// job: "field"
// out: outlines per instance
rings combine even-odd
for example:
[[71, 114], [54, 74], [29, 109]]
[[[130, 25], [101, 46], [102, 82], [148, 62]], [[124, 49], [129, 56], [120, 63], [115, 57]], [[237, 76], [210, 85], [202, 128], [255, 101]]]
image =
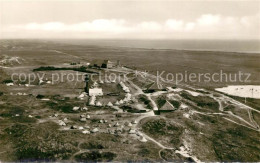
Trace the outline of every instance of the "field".
[[[1, 47], [1, 54], [6, 54], [10, 56], [17, 56], [25, 59], [25, 65], [50, 65], [67, 62], [72, 62], [100, 60], [107, 58], [111, 60], [119, 60], [128, 66], [137, 68], [140, 70], [146, 70], [156, 75], [158, 70], [160, 75], [163, 71], [175, 74], [180, 73], [185, 74], [185, 70], [188, 73], [220, 73], [221, 69], [225, 73], [229, 73], [236, 74], [240, 71], [246, 73], [250, 73], [250, 83], [245, 83], [247, 84], [258, 85], [260, 80], [259, 74], [260, 70], [258, 65], [260, 58], [259, 54], [251, 53], [246, 54], [240, 53], [205, 51], [187, 51], [181, 50], [159, 49], [126, 48], [92, 45], [83, 45], [74, 40], [73, 43], [62, 43], [62, 41], [54, 41], [48, 40], [44, 41], [38, 40], [29, 41], [17, 40], [1, 40], [2, 47]], [[224, 82], [204, 82], [201, 78], [201, 82], [188, 82], [188, 84], [196, 85], [196, 86], [208, 88], [215, 88], [242, 83], [240, 81], [234, 82], [222, 80]], [[9, 43], [13, 44], [10, 46], [3, 46]]]

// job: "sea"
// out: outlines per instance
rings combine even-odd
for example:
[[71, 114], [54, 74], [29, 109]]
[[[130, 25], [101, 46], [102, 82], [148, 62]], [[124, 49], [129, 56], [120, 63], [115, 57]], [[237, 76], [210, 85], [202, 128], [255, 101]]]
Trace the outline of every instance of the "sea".
[[83, 40], [59, 40], [59, 41], [73, 44], [82, 45], [92, 45], [118, 47], [140, 48], [157, 49], [167, 49], [186, 50], [209, 51], [219, 51], [232, 52], [255, 53], [260, 53], [260, 40], [128, 40], [120, 39], [116, 40], [110, 39], [98, 39], [100, 40], [90, 39], [86, 40], [82, 39]]
[[[154, 74], [161, 74], [164, 72], [168, 75], [169, 73], [175, 75], [180, 73], [185, 75], [193, 73], [198, 74], [204, 74], [208, 73], [213, 74], [219, 74], [222, 72], [234, 76], [240, 72], [251, 74], [249, 83], [242, 83], [245, 84], [259, 85], [260, 78], [259, 74], [260, 70], [260, 40], [60, 40], [61, 42], [70, 44], [71, 45], [82, 45], [87, 47], [90, 45], [101, 47], [100, 49], [81, 51], [82, 55], [88, 59], [100, 59], [119, 60], [124, 64], [131, 67]], [[233, 82], [229, 81], [217, 82], [207, 82], [201, 81], [188, 83], [198, 85], [201, 87], [221, 87], [229, 85], [239, 84], [242, 85], [240, 81]], [[124, 47], [121, 49], [116, 47]]]

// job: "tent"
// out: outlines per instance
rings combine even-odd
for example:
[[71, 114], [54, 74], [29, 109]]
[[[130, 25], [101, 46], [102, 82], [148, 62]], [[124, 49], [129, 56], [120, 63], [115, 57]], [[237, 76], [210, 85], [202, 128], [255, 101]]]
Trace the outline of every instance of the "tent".
[[137, 124], [137, 121], [135, 120], [131, 122], [134, 124]]
[[120, 101], [116, 101], [115, 105], [120, 105], [119, 102]]
[[99, 102], [96, 102], [96, 106], [102, 106], [101, 102], [97, 101]]
[[80, 107], [73, 107], [73, 111], [76, 111], [80, 109]]
[[189, 107], [187, 105], [183, 104], [181, 104], [180, 107], [182, 109], [187, 109]]
[[99, 129], [97, 128], [95, 128], [90, 132], [94, 133], [99, 132]]
[[110, 102], [108, 102], [107, 106], [112, 107], [114, 105]]
[[131, 121], [128, 125], [128, 127], [131, 127], [132, 125]]
[[83, 114], [79, 116], [82, 118], [86, 118], [86, 116], [87, 115]]
[[121, 100], [120, 99], [119, 104], [123, 104], [124, 102], [125, 101]]
[[131, 127], [132, 125], [132, 123], [131, 122], [127, 122], [126, 121], [125, 126]]
[[84, 94], [80, 94], [78, 97], [78, 98], [82, 98], [86, 96]]
[[64, 121], [60, 120], [59, 119], [58, 124], [61, 126], [66, 126], [66, 123]]
[[133, 129], [130, 129], [129, 132], [129, 134], [135, 134], [137, 132]]
[[87, 107], [83, 107], [82, 110], [86, 110], [87, 112], [88, 108]]
[[81, 130], [85, 129], [81, 126], [77, 129]]
[[147, 139], [146, 138], [142, 136], [139, 140], [142, 142], [147, 142]]
[[117, 121], [116, 124], [113, 126], [119, 126], [119, 123]]
[[81, 123], [82, 122], [85, 122], [86, 120], [86, 118], [84, 117], [82, 118], [80, 118]]
[[83, 134], [90, 134], [90, 131], [86, 130], [82, 131]]

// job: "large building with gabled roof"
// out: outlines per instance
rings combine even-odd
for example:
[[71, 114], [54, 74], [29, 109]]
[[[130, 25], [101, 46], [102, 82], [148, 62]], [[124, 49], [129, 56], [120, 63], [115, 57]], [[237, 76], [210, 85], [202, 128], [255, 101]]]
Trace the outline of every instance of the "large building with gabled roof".
[[177, 109], [167, 100], [166, 100], [165, 104], [161, 107], [158, 109], [159, 114], [163, 112], [171, 112]]
[[146, 89], [152, 91], [156, 91], [165, 89], [164, 85], [159, 82], [154, 82], [146, 86]]

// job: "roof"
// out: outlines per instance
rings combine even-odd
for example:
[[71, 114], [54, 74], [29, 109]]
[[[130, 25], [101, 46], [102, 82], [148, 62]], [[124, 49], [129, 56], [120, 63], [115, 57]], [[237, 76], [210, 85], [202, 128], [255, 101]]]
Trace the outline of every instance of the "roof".
[[92, 63], [92, 65], [102, 66], [102, 65], [104, 62], [104, 60], [93, 60]]
[[108, 60], [104, 60], [103, 63], [106, 64], [113, 64], [114, 62]]
[[110, 102], [108, 102], [107, 106], [112, 106], [114, 105]]
[[94, 93], [94, 94], [99, 93], [103, 93], [102, 88], [90, 88], [89, 90], [89, 94]]
[[155, 82], [152, 83], [147, 86], [148, 91], [149, 90], [159, 90], [164, 89], [164, 87], [161, 83]]
[[166, 100], [165, 104], [160, 108], [158, 109], [161, 110], [175, 110], [174, 106], [167, 100]]

